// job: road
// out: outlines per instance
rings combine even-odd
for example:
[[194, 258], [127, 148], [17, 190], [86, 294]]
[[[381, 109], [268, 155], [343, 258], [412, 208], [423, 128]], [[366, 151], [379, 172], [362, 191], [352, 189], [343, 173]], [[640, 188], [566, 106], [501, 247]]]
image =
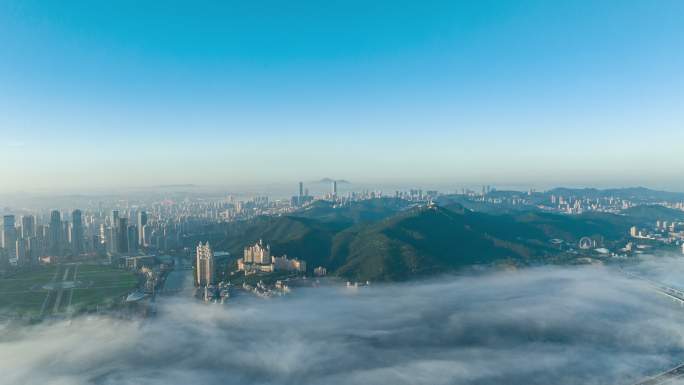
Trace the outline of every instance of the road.
[[[67, 309], [71, 307], [72, 300], [73, 298], [73, 293], [74, 289], [73, 287], [69, 289], [68, 300], [66, 304]], [[76, 282], [78, 270], [80, 264], [76, 264], [74, 267], [72, 279], [71, 279], [74, 283], [75, 284]]]
[[[655, 281], [621, 270], [624, 274], [631, 278], [637, 279], [648, 283], [656, 292], [665, 296], [681, 305], [684, 305], [684, 292]], [[639, 382], [633, 385], [661, 385], [672, 384], [678, 380], [684, 380], [684, 363], [683, 363], [667, 371]]]
[[684, 364], [682, 364], [665, 372], [650, 378], [642, 381], [633, 385], [662, 385], [671, 384], [676, 381], [684, 378]]
[[48, 291], [45, 299], [41, 308], [41, 317], [60, 314], [68, 312], [73, 295], [73, 289], [78, 269], [79, 264], [68, 264], [64, 265], [58, 265], [54, 275], [48, 286], [52, 287]]
[[[54, 307], [55, 299], [56, 299], [56, 295], [55, 291], [51, 289], [47, 292], [46, 297], [42, 305], [40, 314], [42, 318], [51, 312]], [[51, 280], [50, 285], [55, 285], [61, 271], [61, 266], [58, 265], [55, 271], [55, 273]]]
[[621, 270], [623, 274], [627, 275], [628, 277], [636, 279], [647, 283], [658, 293], [664, 295], [678, 303], [684, 305], [684, 292], [680, 290], [673, 288], [663, 284], [635, 274]]

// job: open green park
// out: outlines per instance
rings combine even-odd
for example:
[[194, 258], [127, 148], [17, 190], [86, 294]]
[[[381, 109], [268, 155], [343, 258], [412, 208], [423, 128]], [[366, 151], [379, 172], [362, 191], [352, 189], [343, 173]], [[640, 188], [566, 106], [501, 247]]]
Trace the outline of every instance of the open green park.
[[79, 263], [68, 263], [66, 264], [39, 266], [21, 270], [0, 278], [0, 315], [14, 317], [39, 318], [54, 315], [65, 315], [82, 312], [92, 311], [100, 307], [110, 307], [122, 303], [124, 297], [138, 285], [138, 278], [136, 274], [129, 271], [106, 265]]

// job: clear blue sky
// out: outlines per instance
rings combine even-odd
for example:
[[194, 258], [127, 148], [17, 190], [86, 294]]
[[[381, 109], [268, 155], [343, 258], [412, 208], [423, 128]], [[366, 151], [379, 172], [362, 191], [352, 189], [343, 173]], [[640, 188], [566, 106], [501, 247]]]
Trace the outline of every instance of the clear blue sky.
[[232, 185], [298, 181], [328, 176], [366, 182], [585, 184], [608, 185], [640, 184], [684, 190], [684, 1], [326, 1], [6, 1], [0, 2], [0, 147], [5, 161], [0, 173], [0, 191], [121, 187], [178, 183]]

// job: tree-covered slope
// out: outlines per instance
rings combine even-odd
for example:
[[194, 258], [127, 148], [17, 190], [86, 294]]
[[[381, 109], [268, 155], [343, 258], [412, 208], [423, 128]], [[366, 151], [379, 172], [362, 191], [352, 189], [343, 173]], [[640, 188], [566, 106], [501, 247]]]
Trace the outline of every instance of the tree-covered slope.
[[367, 202], [364, 206], [349, 207], [317, 206], [306, 212], [306, 218], [299, 212], [289, 216], [259, 218], [243, 225], [241, 229], [230, 234], [221, 245], [240, 256], [243, 247], [262, 239], [271, 245], [275, 255], [286, 254], [306, 260], [311, 268], [320, 265], [327, 267], [330, 273], [357, 280], [400, 280], [433, 273], [456, 270], [468, 266], [508, 261], [523, 264], [539, 262], [560, 252], [549, 240], [557, 238], [573, 244], [586, 235], [607, 243], [622, 242], [628, 231], [630, 220], [623, 216], [603, 214], [593, 214], [574, 216], [535, 212], [519, 212], [502, 215], [493, 215], [469, 210], [457, 204], [452, 204], [448, 208], [433, 206], [406, 208], [404, 204], [388, 207], [388, 202]]

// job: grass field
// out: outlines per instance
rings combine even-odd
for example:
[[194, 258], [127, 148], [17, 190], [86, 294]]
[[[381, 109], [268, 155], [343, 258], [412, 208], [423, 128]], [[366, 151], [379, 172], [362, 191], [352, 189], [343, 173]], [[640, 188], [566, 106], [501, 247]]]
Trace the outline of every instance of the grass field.
[[0, 313], [6, 313], [32, 317], [40, 315], [41, 307], [49, 291], [42, 288], [42, 286], [51, 282], [55, 276], [58, 266], [42, 266], [29, 271], [20, 272], [10, 277], [0, 279]]
[[[128, 271], [119, 269], [109, 266], [81, 264], [68, 264], [62, 265], [42, 266], [19, 272], [6, 278], [0, 278], [0, 314], [34, 318], [51, 314], [92, 310], [98, 305], [112, 305], [120, 302], [123, 297], [137, 286], [138, 280], [136, 275]], [[59, 283], [63, 281], [76, 282], [76, 288], [70, 288], [50, 290], [43, 287], [52, 283]], [[59, 306], [55, 306], [55, 302], [59, 302]]]
[[73, 289], [72, 306], [76, 308], [89, 308], [99, 305], [106, 305], [114, 303], [127, 294], [137, 285], [138, 280], [136, 276], [131, 272], [106, 266], [90, 265], [80, 265], [77, 273], [76, 280], [84, 285]]

